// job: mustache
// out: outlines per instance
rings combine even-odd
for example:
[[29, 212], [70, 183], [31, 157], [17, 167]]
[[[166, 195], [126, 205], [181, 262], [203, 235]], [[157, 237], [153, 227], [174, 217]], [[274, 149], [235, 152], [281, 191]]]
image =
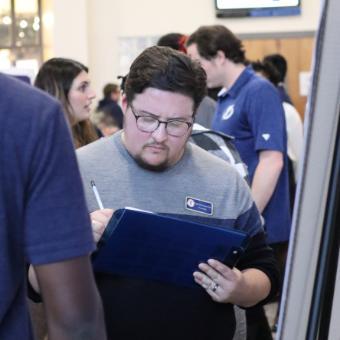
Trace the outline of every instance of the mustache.
[[168, 146], [162, 143], [150, 142], [148, 143], [147, 143], [143, 146], [146, 147], [158, 147], [164, 149], [168, 149]]

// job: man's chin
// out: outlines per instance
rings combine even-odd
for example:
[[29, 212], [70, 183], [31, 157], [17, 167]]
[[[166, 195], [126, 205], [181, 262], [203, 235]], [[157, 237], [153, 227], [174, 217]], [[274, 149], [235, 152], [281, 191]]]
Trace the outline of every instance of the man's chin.
[[147, 170], [153, 171], [156, 172], [160, 172], [166, 170], [169, 166], [167, 159], [159, 163], [153, 164], [145, 160], [140, 157], [134, 157], [135, 162], [141, 167]]

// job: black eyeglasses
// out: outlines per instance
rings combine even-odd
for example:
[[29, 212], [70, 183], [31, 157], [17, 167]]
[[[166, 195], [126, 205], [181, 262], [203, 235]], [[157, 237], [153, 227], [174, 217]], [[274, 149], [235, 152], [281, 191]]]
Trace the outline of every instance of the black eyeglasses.
[[175, 119], [170, 119], [167, 121], [162, 121], [152, 116], [148, 115], [143, 115], [137, 114], [135, 110], [131, 104], [130, 106], [131, 110], [136, 120], [136, 124], [138, 129], [143, 132], [147, 132], [150, 133], [155, 131], [161, 124], [165, 124], [166, 130], [169, 136], [179, 137], [184, 136], [193, 124], [192, 122], [186, 122], [181, 120]]

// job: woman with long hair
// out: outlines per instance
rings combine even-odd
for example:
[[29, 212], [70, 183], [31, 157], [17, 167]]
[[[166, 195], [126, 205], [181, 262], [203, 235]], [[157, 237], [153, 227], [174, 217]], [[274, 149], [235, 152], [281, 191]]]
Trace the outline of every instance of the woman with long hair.
[[75, 147], [77, 148], [96, 140], [98, 136], [94, 127], [89, 119], [90, 113], [90, 107], [92, 102], [95, 97], [95, 93], [91, 87], [87, 67], [79, 62], [71, 59], [61, 58], [52, 58], [44, 63], [41, 67], [37, 75], [34, 85], [39, 88], [57, 98], [61, 103], [71, 128]]

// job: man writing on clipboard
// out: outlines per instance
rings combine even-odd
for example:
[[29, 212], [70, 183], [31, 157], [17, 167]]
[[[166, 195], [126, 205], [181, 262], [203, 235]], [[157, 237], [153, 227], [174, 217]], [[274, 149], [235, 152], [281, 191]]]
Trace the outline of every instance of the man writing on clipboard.
[[[233, 305], [247, 307], [266, 302], [277, 292], [278, 274], [271, 249], [267, 246], [259, 214], [252, 199], [246, 182], [225, 162], [188, 142], [197, 108], [205, 94], [206, 76], [202, 68], [183, 54], [166, 47], [152, 47], [145, 50], [132, 64], [124, 86], [126, 101], [123, 130], [111, 137], [102, 139], [78, 150], [78, 159], [85, 189], [95, 237], [98, 242], [114, 210], [127, 206], [171, 215], [182, 218], [189, 218], [206, 224], [230, 227], [246, 231], [251, 237], [251, 243], [236, 267], [232, 269], [215, 259], [200, 264], [192, 277], [202, 289], [194, 289], [140, 279], [104, 274], [96, 274], [97, 284], [103, 300], [108, 334], [111, 339], [215, 339], [233, 339], [235, 324]], [[93, 179], [106, 209], [98, 209], [98, 204], [90, 184]]]

